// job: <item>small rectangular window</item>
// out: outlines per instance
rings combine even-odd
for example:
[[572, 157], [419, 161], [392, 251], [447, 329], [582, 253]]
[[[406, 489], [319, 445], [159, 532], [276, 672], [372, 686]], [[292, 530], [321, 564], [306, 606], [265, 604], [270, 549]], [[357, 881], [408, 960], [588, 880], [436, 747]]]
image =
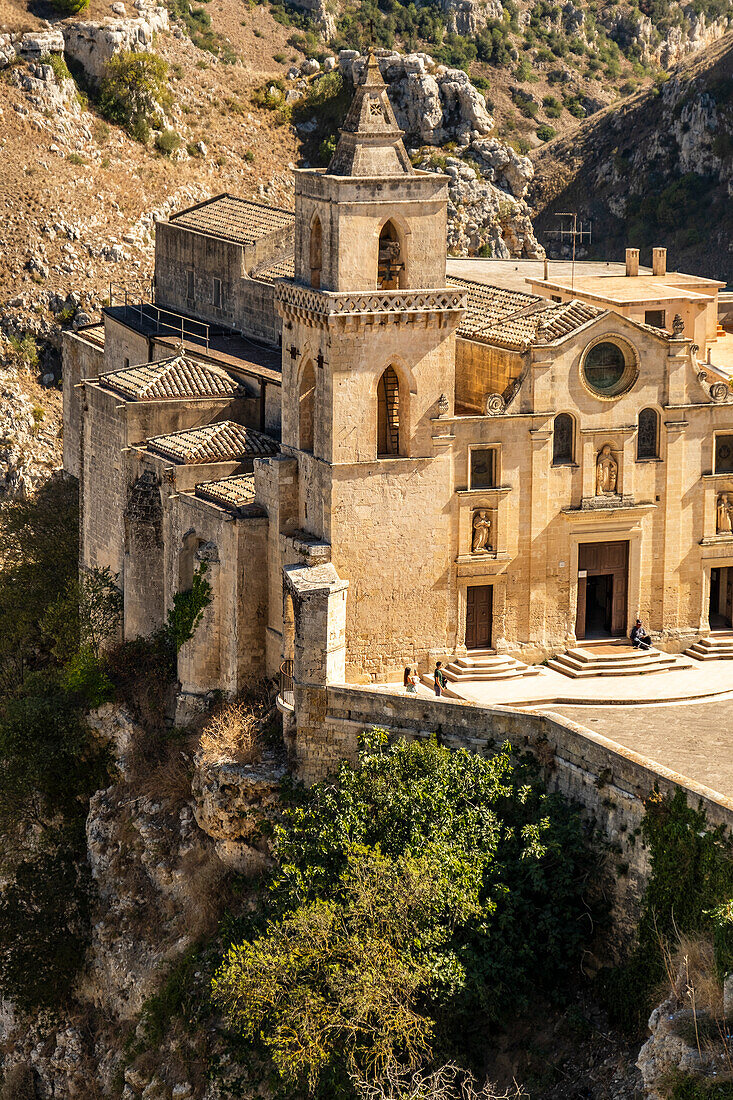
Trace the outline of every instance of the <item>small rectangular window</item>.
[[222, 281], [217, 278], [213, 278], [213, 304], [215, 308], [222, 308]]
[[127, 356], [124, 359], [124, 369], [128, 369], [130, 365], [130, 360]]
[[481, 448], [470, 450], [470, 470], [469, 485], [470, 489], [479, 489], [492, 488], [496, 486], [496, 448]]
[[195, 285], [194, 284], [194, 273], [191, 269], [187, 273], [187, 298], [192, 301], [194, 298]]
[[715, 473], [733, 473], [733, 435], [717, 435], [715, 438]]
[[664, 310], [645, 310], [645, 324], [661, 329], [665, 328], [666, 315]]

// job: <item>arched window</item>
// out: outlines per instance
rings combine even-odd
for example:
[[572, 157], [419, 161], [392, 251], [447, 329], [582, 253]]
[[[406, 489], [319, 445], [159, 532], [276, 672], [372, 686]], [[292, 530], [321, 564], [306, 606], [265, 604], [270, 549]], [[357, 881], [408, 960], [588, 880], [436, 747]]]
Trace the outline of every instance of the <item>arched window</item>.
[[377, 288], [386, 290], [399, 289], [404, 283], [404, 257], [399, 232], [394, 224], [390, 219], [382, 228], [379, 239]]
[[378, 458], [400, 454], [400, 390], [398, 377], [394, 369], [389, 365], [379, 380], [377, 396], [378, 401], [377, 446]]
[[571, 464], [574, 460], [574, 424], [572, 416], [566, 413], [560, 413], [554, 418], [553, 433], [553, 465]]
[[316, 216], [311, 227], [310, 240], [310, 270], [311, 286], [315, 288], [320, 288], [321, 282], [322, 258], [322, 228], [320, 219]]
[[637, 458], [641, 459], [648, 458], [657, 458], [659, 453], [659, 418], [655, 409], [647, 408], [640, 411], [638, 419], [637, 452]]
[[312, 452], [314, 444], [315, 379], [313, 363], [309, 360], [304, 367], [301, 378], [299, 392], [299, 447], [301, 451]]

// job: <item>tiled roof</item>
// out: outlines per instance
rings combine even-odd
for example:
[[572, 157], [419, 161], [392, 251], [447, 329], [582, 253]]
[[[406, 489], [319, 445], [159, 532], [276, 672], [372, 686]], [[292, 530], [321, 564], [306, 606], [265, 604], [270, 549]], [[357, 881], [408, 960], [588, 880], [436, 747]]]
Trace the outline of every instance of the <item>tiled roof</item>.
[[294, 225], [294, 212], [243, 199], [223, 193], [203, 203], [178, 212], [170, 217], [170, 223], [210, 236], [244, 245], [253, 243], [278, 230], [286, 229]]
[[534, 343], [549, 344], [561, 339], [582, 327], [605, 312], [597, 307], [578, 301], [572, 301], [568, 303], [549, 305], [545, 308], [503, 319], [500, 323], [485, 329], [472, 338], [512, 350], [524, 350]]
[[201, 483], [196, 486], [195, 491], [197, 496], [214, 502], [228, 508], [237, 509], [251, 505], [255, 500], [254, 476], [251, 472], [232, 476], [228, 478]]
[[295, 274], [294, 265], [294, 256], [292, 252], [274, 261], [266, 264], [252, 272], [252, 277], [265, 282], [272, 282], [282, 278], [293, 279]]
[[239, 383], [222, 369], [213, 365], [201, 363], [184, 355], [177, 355], [165, 359], [104, 374], [100, 381], [107, 387], [131, 399], [141, 400], [231, 396], [239, 390]]
[[262, 457], [278, 453], [279, 447], [273, 439], [255, 430], [230, 421], [225, 421], [152, 438], [147, 441], [148, 449], [165, 457], [178, 464], [197, 464], [230, 461], [239, 461], [246, 457]]
[[466, 312], [457, 333], [466, 337], [473, 337], [505, 317], [542, 303], [544, 300], [535, 295], [448, 276], [446, 285], [464, 288], [468, 296], [468, 304]]

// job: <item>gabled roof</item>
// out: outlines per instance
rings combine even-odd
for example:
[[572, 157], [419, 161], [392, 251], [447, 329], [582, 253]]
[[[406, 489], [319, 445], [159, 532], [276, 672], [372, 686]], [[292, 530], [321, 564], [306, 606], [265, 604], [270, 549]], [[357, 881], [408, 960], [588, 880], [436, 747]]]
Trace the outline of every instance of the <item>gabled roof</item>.
[[263, 265], [255, 269], [250, 273], [252, 278], [271, 283], [279, 279], [294, 279], [295, 274], [294, 255], [292, 251], [273, 261], [266, 261]]
[[195, 486], [195, 495], [202, 499], [210, 501], [235, 513], [261, 514], [266, 515], [266, 511], [255, 505], [254, 473], [244, 473], [227, 478], [201, 483]]
[[589, 304], [577, 301], [561, 304], [553, 304], [526, 314], [506, 318], [493, 329], [487, 330], [478, 337], [488, 342], [516, 350], [523, 350], [534, 344], [551, 344], [564, 338], [607, 312]]
[[106, 387], [130, 399], [139, 401], [163, 399], [234, 396], [240, 389], [240, 384], [224, 370], [214, 365], [201, 363], [185, 355], [179, 354], [157, 361], [103, 374], [99, 381]]
[[172, 215], [169, 220], [172, 224], [213, 237], [243, 245], [249, 245], [280, 230], [286, 230], [294, 226], [294, 212], [244, 199], [224, 193]]
[[177, 464], [186, 465], [232, 461], [239, 461], [249, 457], [263, 457], [276, 454], [279, 450], [278, 444], [271, 438], [256, 430], [231, 421], [220, 422], [152, 438], [147, 441], [147, 449], [169, 459]]
[[488, 285], [483, 283], [449, 276], [446, 281], [448, 286], [459, 287], [467, 291], [468, 302], [466, 312], [457, 331], [459, 336], [478, 338], [481, 332], [496, 325], [501, 319], [542, 304], [546, 300], [524, 292]]

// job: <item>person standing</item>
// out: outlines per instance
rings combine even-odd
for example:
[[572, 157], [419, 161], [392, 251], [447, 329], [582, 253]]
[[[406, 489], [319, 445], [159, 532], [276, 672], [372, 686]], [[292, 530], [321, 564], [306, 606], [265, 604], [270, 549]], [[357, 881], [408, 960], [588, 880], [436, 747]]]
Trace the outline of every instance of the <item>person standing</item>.
[[442, 668], [442, 664], [439, 660], [436, 664], [434, 672], [434, 688], [436, 697], [440, 697], [442, 694], [447, 684], [446, 676]]
[[403, 679], [405, 689], [407, 693], [417, 694], [417, 690], [418, 678], [416, 672], [409, 666], [405, 668]]

